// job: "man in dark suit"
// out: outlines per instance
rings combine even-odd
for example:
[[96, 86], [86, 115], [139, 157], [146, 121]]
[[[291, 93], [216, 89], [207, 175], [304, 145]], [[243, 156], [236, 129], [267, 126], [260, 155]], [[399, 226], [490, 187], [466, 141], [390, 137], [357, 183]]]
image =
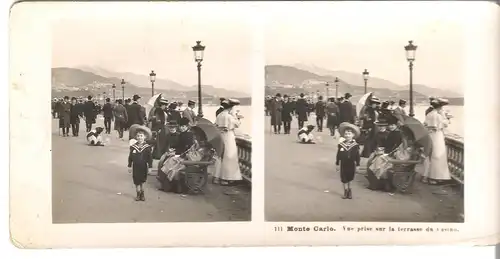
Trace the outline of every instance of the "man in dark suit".
[[92, 124], [94, 124], [96, 115], [95, 112], [95, 105], [93, 101], [92, 100], [92, 96], [89, 95], [87, 98], [88, 99], [86, 103], [84, 105], [84, 113], [86, 124], [86, 132], [90, 132], [92, 129]]
[[71, 105], [69, 102], [69, 97], [65, 96], [63, 101], [60, 105], [60, 109], [58, 113], [59, 114], [60, 126], [63, 130], [63, 136], [68, 138], [69, 134], [70, 122], [70, 117]]
[[[124, 106], [128, 115], [129, 113], [130, 115], [130, 109], [131, 99], [129, 98], [125, 100], [124, 101], [123, 107]], [[124, 130], [128, 130], [128, 129], [131, 125], [128, 119], [125, 124]]]
[[128, 116], [129, 126], [133, 125], [134, 124], [144, 125], [144, 115], [142, 110], [142, 106], [138, 103], [138, 101], [141, 97], [137, 94], [133, 96], [133, 103], [129, 105], [129, 109], [127, 112]]
[[195, 119], [196, 115], [194, 112], [194, 108], [196, 103], [194, 101], [190, 100], [188, 102], [188, 107], [182, 112], [182, 116], [183, 118], [187, 118], [189, 121], [189, 126], [194, 126], [195, 124]]
[[318, 101], [315, 105], [315, 110], [316, 120], [318, 131], [318, 132], [322, 132], [325, 115], [326, 105], [324, 101], [323, 100], [323, 96], [319, 96]]
[[354, 123], [355, 117], [355, 110], [352, 104], [349, 99], [353, 96], [349, 93], [346, 93], [343, 100], [339, 105], [340, 121], [341, 123], [344, 122]]
[[82, 105], [78, 103], [77, 104], [77, 99], [74, 97], [71, 98], [70, 116], [70, 120], [72, 131], [72, 135], [75, 137], [79, 135], [79, 130], [80, 118], [82, 115]]
[[304, 126], [304, 122], [308, 120], [308, 116], [307, 116], [309, 108], [309, 104], [307, 102], [304, 97], [305, 96], [304, 93], [301, 93], [299, 98], [296, 103], [296, 111], [298, 118], [298, 126], [299, 130], [303, 128]]
[[111, 132], [111, 124], [113, 117], [113, 106], [110, 102], [110, 98], [106, 98], [106, 102], [103, 106], [102, 108], [104, 120], [104, 122], [106, 134], [110, 134]]

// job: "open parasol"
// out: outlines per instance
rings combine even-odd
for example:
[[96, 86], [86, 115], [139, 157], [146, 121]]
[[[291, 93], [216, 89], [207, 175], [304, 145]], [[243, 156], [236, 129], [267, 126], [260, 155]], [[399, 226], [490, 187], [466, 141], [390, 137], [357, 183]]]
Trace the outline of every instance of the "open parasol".
[[207, 142], [211, 144], [215, 151], [219, 156], [222, 156], [224, 149], [224, 142], [223, 142], [221, 134], [219, 130], [214, 124], [199, 123], [194, 126], [190, 129], [198, 136], [203, 136], [206, 140]]
[[368, 92], [361, 97], [356, 105], [356, 113], [358, 117], [361, 117], [363, 109], [367, 103], [368, 99], [369, 101], [373, 94], [373, 92]]
[[415, 142], [419, 145], [424, 148], [424, 154], [428, 156], [432, 150], [432, 141], [430, 137], [427, 129], [420, 121], [415, 118], [406, 115], [398, 114], [393, 115], [402, 123], [402, 127], [408, 129], [413, 135]]
[[160, 94], [153, 95], [144, 105], [145, 111], [149, 119], [150, 117], [150, 113], [153, 109], [155, 107], [159, 106], [158, 103], [162, 96], [161, 92]]

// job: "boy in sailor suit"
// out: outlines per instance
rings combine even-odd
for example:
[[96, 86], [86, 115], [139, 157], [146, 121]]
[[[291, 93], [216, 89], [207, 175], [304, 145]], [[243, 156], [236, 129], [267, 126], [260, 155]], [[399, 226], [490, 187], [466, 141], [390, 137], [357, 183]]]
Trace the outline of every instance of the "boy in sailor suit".
[[136, 142], [130, 146], [130, 152], [128, 158], [128, 168], [132, 173], [134, 185], [136, 186], [136, 190], [137, 194], [136, 201], [145, 201], [145, 198], [143, 184], [146, 182], [147, 176], [152, 166], [153, 159], [152, 154], [152, 147], [146, 143], [146, 138], [150, 139], [152, 135], [150, 129], [144, 126], [137, 127], [137, 130], [135, 136]]
[[340, 167], [340, 171], [341, 181], [343, 183], [344, 191], [343, 199], [352, 199], [352, 191], [350, 187], [350, 183], [354, 178], [357, 168], [360, 164], [360, 157], [359, 146], [355, 140], [360, 135], [360, 131], [358, 127], [348, 122], [344, 122], [339, 125], [339, 131], [345, 140], [339, 144], [336, 157], [336, 165]]

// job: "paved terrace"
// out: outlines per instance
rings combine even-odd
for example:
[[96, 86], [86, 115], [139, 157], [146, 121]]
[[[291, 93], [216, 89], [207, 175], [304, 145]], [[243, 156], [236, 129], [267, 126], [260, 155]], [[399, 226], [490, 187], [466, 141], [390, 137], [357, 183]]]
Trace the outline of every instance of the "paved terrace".
[[[337, 145], [337, 140], [330, 136], [327, 128], [322, 132], [314, 132], [315, 135], [321, 137], [322, 142], [314, 145], [305, 145], [297, 143], [296, 136], [298, 124], [295, 118], [292, 124], [292, 131], [290, 135], [278, 134], [271, 133], [270, 118], [266, 116], [265, 141], [265, 215], [266, 221], [387, 221], [410, 222], [463, 222], [463, 218], [459, 215], [463, 212], [463, 200], [460, 196], [459, 191], [451, 186], [429, 186], [416, 181], [411, 194], [391, 194], [384, 192], [371, 191], [365, 187], [369, 184], [364, 176], [365, 171], [361, 169], [351, 184], [353, 192], [353, 200], [342, 200], [343, 191], [340, 176], [335, 170], [335, 160]], [[366, 167], [366, 159], [362, 158], [361, 168]], [[315, 125], [314, 119], [312, 115], [309, 123]], [[421, 166], [417, 171], [421, 172]]]
[[[134, 200], [136, 194], [131, 175], [127, 172], [128, 141], [118, 140], [116, 131], [104, 137], [111, 139], [110, 145], [103, 147], [90, 147], [86, 145], [85, 136], [85, 124], [80, 124], [80, 137], [64, 137], [58, 136], [58, 120], [54, 119], [52, 125], [52, 153], [53, 159], [52, 180], [53, 190], [52, 207], [54, 223], [112, 223], [145, 222], [201, 222], [224, 221], [245, 221], [250, 220], [250, 214], [251, 204], [249, 187], [237, 187], [238, 194], [228, 195], [224, 193], [228, 190], [236, 187], [223, 187], [207, 183], [207, 192], [203, 195], [189, 196], [163, 192], [158, 190], [159, 184], [155, 176], [149, 176], [145, 188], [146, 202], [138, 202]], [[99, 117], [97, 125], [103, 127], [103, 120]]]

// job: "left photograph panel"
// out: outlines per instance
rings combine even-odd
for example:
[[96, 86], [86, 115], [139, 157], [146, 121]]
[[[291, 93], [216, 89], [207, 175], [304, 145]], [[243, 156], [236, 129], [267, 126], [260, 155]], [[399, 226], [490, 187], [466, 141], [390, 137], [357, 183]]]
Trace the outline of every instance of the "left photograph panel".
[[60, 21], [54, 24], [52, 31], [52, 159], [52, 223], [95, 223], [251, 221], [251, 93], [252, 27], [248, 22], [222, 18], [198, 19], [178, 13], [172, 13], [159, 20], [127, 18], [101, 21], [90, 18]]

